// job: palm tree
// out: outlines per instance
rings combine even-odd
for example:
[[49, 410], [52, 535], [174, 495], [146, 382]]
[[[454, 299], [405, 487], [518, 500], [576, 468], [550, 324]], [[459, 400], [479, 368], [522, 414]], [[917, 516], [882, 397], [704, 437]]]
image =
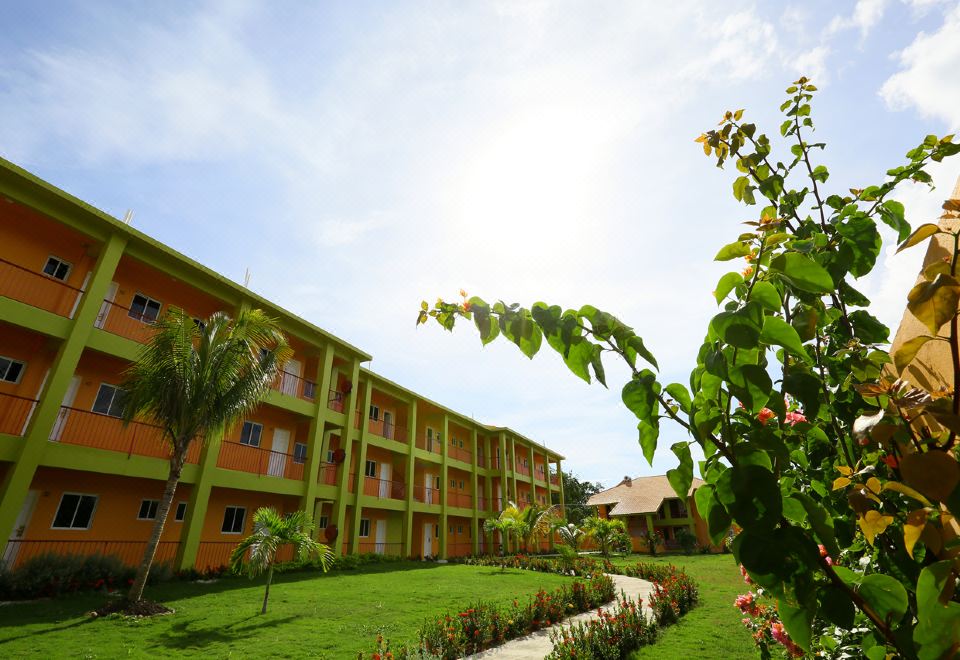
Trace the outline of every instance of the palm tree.
[[484, 526], [485, 531], [489, 533], [496, 532], [500, 532], [502, 536], [501, 555], [506, 548], [509, 540], [510, 533], [514, 534], [518, 538], [522, 538], [526, 533], [525, 523], [521, 518], [519, 509], [511, 502], [500, 514], [497, 518], [486, 519]]
[[559, 514], [560, 507], [556, 505], [545, 508], [532, 504], [523, 509], [511, 500], [505, 508], [496, 519], [488, 519], [485, 523], [485, 530], [489, 532], [498, 531], [505, 535], [511, 533], [521, 542], [525, 550], [529, 550], [529, 545], [531, 541], [550, 532], [552, 523]]
[[168, 478], [159, 504], [155, 523], [127, 598], [127, 605], [142, 601], [143, 591], [189, 449], [195, 443], [218, 443], [225, 431], [253, 410], [268, 390], [292, 352], [277, 324], [261, 310], [243, 310], [233, 319], [219, 311], [200, 324], [182, 310], [174, 309], [156, 323], [150, 341], [143, 346], [136, 362], [127, 370], [122, 389], [126, 393], [124, 423], [140, 417], [159, 425], [170, 451]]
[[585, 534], [585, 532], [572, 523], [563, 524], [565, 521], [561, 521], [554, 528], [562, 543], [574, 551], [578, 551], [581, 542]]
[[[304, 511], [298, 511], [282, 516], [272, 507], [261, 507], [254, 514], [254, 531], [237, 546], [230, 558], [231, 567], [237, 574], [245, 569], [251, 579], [266, 571], [267, 575], [265, 591], [261, 614], [266, 614], [271, 583], [278, 550], [285, 545], [293, 545], [298, 560], [303, 561], [313, 556], [318, 556], [324, 571], [328, 570], [334, 553], [328, 546], [313, 539], [312, 534], [314, 527], [309, 515]], [[249, 560], [245, 562], [244, 558], [249, 551]]]
[[535, 504], [529, 504], [526, 508], [521, 511], [521, 517], [524, 521], [526, 534], [523, 538], [525, 547], [529, 552], [531, 544], [536, 544], [542, 536], [549, 535], [555, 522], [559, 519], [561, 508], [557, 505], [553, 505], [549, 507], [541, 507]]
[[621, 520], [617, 519], [601, 518], [595, 516], [585, 520], [583, 524], [583, 530], [588, 536], [596, 541], [602, 554], [607, 557], [610, 553], [611, 546], [617, 534], [627, 534], [627, 529], [625, 523]]

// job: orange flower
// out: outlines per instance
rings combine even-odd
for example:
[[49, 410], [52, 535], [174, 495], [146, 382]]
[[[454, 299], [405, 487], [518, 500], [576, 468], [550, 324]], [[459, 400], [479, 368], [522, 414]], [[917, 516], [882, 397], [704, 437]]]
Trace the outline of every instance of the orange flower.
[[768, 421], [777, 415], [771, 410], [767, 408], [763, 408], [758, 414], [757, 417], [761, 424], [765, 425]]
[[754, 267], [748, 267], [742, 271], [742, 275], [745, 279], [749, 278], [753, 275], [754, 271]]
[[898, 460], [895, 456], [891, 455], [884, 455], [881, 460], [890, 468], [895, 469], [898, 467]]
[[465, 290], [461, 288], [459, 292], [461, 297], [466, 298], [467, 296], [467, 294]]

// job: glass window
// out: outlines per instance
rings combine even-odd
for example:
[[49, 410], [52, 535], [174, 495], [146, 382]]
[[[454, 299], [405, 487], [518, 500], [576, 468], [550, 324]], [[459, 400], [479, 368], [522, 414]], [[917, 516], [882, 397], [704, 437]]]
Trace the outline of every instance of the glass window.
[[187, 506], [187, 502], [183, 501], [177, 504], [175, 515], [175, 521], [181, 522], [185, 519], [185, 515]]
[[365, 464], [365, 475], [368, 477], [376, 477], [376, 461], [367, 460]]
[[240, 443], [246, 445], [254, 447], [259, 447], [263, 428], [261, 424], [247, 420], [243, 424], [240, 436]]
[[13, 359], [0, 356], [0, 381], [17, 384], [18, 383], [25, 367], [25, 363]]
[[72, 265], [54, 256], [49, 256], [47, 261], [43, 269], [43, 273], [53, 278], [61, 281], [65, 281], [69, 274]]
[[307, 454], [307, 444], [297, 442], [294, 446], [293, 460], [295, 463], [302, 464], [306, 462]]
[[59, 504], [52, 527], [60, 529], [89, 529], [98, 498], [94, 495], [64, 493]]
[[329, 524], [327, 516], [321, 516], [319, 519], [319, 530], [323, 530], [327, 528]]
[[359, 532], [359, 536], [364, 538], [369, 537], [370, 529], [370, 519], [361, 519], [360, 522]]
[[141, 501], [139, 512], [137, 517], [141, 520], [152, 520], [156, 519], [159, 502], [158, 500], [152, 500], [146, 499]]
[[451, 479], [450, 482], [450, 487], [453, 488], [451, 489], [456, 488], [456, 481], [455, 479]]
[[245, 511], [245, 507], [226, 506], [221, 531], [228, 534], [239, 534], [243, 532], [244, 527]]
[[146, 323], [151, 323], [155, 322], [159, 315], [162, 303], [137, 292], [133, 298], [128, 315], [132, 318], [139, 320]]
[[371, 420], [378, 421], [380, 418], [380, 408], [375, 405], [371, 405], [369, 411], [369, 416]]
[[93, 412], [119, 418], [122, 417], [126, 394], [116, 386], [104, 383], [100, 386], [92, 408]]
[[330, 449], [327, 450], [326, 458], [326, 462], [329, 463], [333, 463], [334, 461], [334, 450]]

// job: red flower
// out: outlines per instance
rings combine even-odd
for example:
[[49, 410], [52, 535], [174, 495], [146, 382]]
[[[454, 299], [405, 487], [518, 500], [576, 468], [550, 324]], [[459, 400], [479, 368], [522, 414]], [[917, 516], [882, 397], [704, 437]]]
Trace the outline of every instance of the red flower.
[[772, 418], [776, 417], [776, 414], [771, 410], [767, 408], [764, 408], [758, 413], [757, 418], [760, 423], [764, 425]]
[[899, 463], [897, 458], [892, 455], [885, 455], [881, 459], [886, 465], [892, 469], [896, 469]]

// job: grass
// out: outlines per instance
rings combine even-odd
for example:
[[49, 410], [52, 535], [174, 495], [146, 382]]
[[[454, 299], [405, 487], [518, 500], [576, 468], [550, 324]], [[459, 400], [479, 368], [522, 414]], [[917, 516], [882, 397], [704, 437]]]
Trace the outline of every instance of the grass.
[[613, 559], [614, 563], [634, 563], [638, 561], [673, 564], [683, 569], [699, 584], [700, 604], [675, 624], [664, 629], [656, 644], [641, 649], [630, 656], [630, 660], [641, 660], [649, 658], [666, 659], [718, 658], [729, 659], [758, 657], [750, 632], [741, 624], [742, 615], [733, 605], [736, 596], [748, 591], [732, 555], [675, 555], [652, 557], [645, 555], [636, 555], [623, 559]]
[[550, 590], [570, 581], [562, 576], [525, 571], [414, 562], [369, 566], [361, 569], [327, 574], [294, 573], [277, 576], [271, 590], [269, 612], [260, 617], [264, 581], [230, 577], [208, 585], [176, 582], [149, 588], [145, 596], [173, 607], [176, 614], [141, 620], [113, 618], [94, 620], [85, 615], [105, 602], [103, 594], [88, 594], [58, 599], [0, 606], [0, 656], [8, 658], [31, 657], [90, 658], [200, 656], [214, 658], [356, 658], [358, 650], [370, 651], [379, 632], [393, 641], [415, 640], [417, 629], [425, 619], [479, 600], [504, 604], [533, 594], [541, 587]]

